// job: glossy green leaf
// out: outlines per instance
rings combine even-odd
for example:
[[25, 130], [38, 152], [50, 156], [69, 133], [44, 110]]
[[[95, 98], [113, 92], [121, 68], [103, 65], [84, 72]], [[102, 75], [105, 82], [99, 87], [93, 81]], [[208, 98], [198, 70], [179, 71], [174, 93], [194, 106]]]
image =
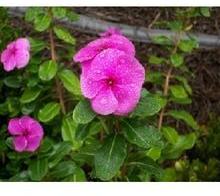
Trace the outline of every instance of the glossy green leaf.
[[155, 147], [150, 148], [147, 152], [147, 156], [151, 158], [155, 161], [159, 159], [161, 155], [161, 148]]
[[73, 113], [73, 118], [76, 123], [82, 124], [86, 124], [90, 122], [95, 118], [96, 114], [91, 108], [90, 104], [88, 100], [81, 100], [75, 107]]
[[163, 153], [163, 157], [167, 159], [174, 159], [179, 158], [180, 155], [181, 157], [182, 152], [186, 150], [191, 149], [194, 145], [196, 140], [196, 136], [195, 133], [190, 133], [190, 134], [179, 136], [178, 141], [173, 145], [169, 145], [164, 149]]
[[168, 112], [168, 116], [169, 115], [178, 120], [182, 120], [191, 127], [196, 130], [199, 128], [197, 123], [194, 119], [191, 114], [186, 111], [182, 110], [172, 110]]
[[201, 14], [206, 17], [210, 17], [211, 16], [210, 12], [210, 8], [208, 7], [201, 7], [200, 10]]
[[155, 56], [153, 55], [152, 54], [149, 58], [149, 63], [152, 64], [156, 64], [157, 65], [162, 63], [166, 60], [164, 58]]
[[175, 79], [181, 82], [183, 85], [186, 91], [191, 95], [192, 93], [192, 89], [188, 82], [186, 78], [182, 76], [175, 76]]
[[152, 147], [162, 147], [163, 145], [160, 132], [155, 128], [151, 126], [142, 125], [138, 125], [134, 123], [127, 120], [123, 120], [121, 123], [122, 130], [125, 137], [129, 142], [137, 145], [140, 147], [148, 149]]
[[40, 32], [42, 32], [48, 29], [51, 23], [51, 17], [48, 13], [44, 13], [44, 14], [37, 15], [37, 16], [34, 21], [34, 25], [35, 29], [36, 30]]
[[172, 54], [170, 57], [171, 62], [174, 67], [178, 67], [182, 65], [184, 61], [183, 56], [181, 54], [175, 53], [176, 54]]
[[56, 116], [60, 113], [60, 105], [58, 103], [54, 102], [51, 102], [47, 104], [41, 109], [40, 108], [38, 115], [38, 119], [42, 122], [48, 122], [50, 121]]
[[31, 49], [32, 53], [36, 53], [41, 51], [47, 47], [47, 46], [46, 42], [38, 39], [30, 38], [29, 39], [31, 47]]
[[183, 86], [179, 85], [171, 85], [170, 88], [172, 94], [175, 98], [184, 99], [182, 98], [187, 98], [188, 96]]
[[178, 46], [183, 52], [192, 52], [193, 49], [198, 47], [198, 43], [194, 40], [192, 39], [190, 40], [181, 40]]
[[29, 167], [30, 176], [33, 181], [38, 181], [42, 180], [45, 175], [47, 174], [48, 170], [48, 159], [46, 158], [44, 159], [40, 159], [33, 161], [32, 162]]
[[53, 16], [59, 19], [65, 18], [67, 13], [67, 9], [66, 8], [58, 7], [53, 7], [52, 10]]
[[17, 88], [21, 87], [22, 82], [22, 78], [18, 76], [7, 76], [9, 77], [5, 77], [3, 81], [5, 85], [11, 88]]
[[66, 89], [71, 93], [75, 95], [81, 95], [80, 83], [78, 78], [71, 70], [65, 69], [63, 70], [59, 73], [59, 77], [63, 84]]
[[137, 159], [128, 163], [128, 166], [134, 166], [140, 168], [144, 170], [150, 175], [152, 175], [158, 178], [160, 178], [162, 175], [162, 170], [158, 164], [152, 159], [149, 157], [143, 157], [145, 158]]
[[179, 136], [177, 132], [174, 128], [166, 126], [163, 126], [162, 128], [162, 132], [164, 136], [167, 140], [169, 142], [172, 144], [173, 144], [177, 143]]
[[25, 90], [22, 95], [20, 99], [20, 102], [23, 103], [29, 103], [37, 99], [41, 92], [41, 89], [37, 87], [36, 87], [29, 89], [25, 89]]
[[66, 141], [67, 141], [71, 142], [73, 150], [75, 150], [79, 148], [82, 144], [82, 142], [77, 140], [76, 139], [76, 130], [78, 126], [74, 120], [70, 117], [63, 119], [62, 124], [61, 131], [63, 140]]
[[61, 142], [53, 146], [53, 150], [52, 155], [49, 159], [49, 168], [53, 168], [55, 166], [63, 159], [65, 155], [69, 154], [70, 150], [71, 152], [72, 146], [70, 142]]
[[72, 161], [65, 161], [61, 162], [54, 167], [50, 174], [50, 176], [54, 179], [61, 179], [70, 175], [73, 174], [77, 167], [77, 165]]
[[172, 43], [172, 42], [168, 37], [163, 35], [159, 35], [159, 36], [152, 37], [153, 42], [160, 45], [171, 45]]
[[39, 78], [44, 81], [48, 81], [54, 78], [57, 72], [58, 67], [57, 66], [56, 62], [55, 62], [51, 60], [50, 60], [48, 61], [47, 61], [40, 65], [38, 75], [39, 73]]
[[57, 37], [61, 40], [67, 43], [74, 45], [76, 41], [74, 37], [71, 35], [67, 29], [60, 27], [54, 27], [54, 31]]
[[113, 135], [111, 136], [110, 136], [104, 141], [103, 146], [99, 149], [95, 155], [95, 167], [96, 177], [100, 179], [105, 181], [110, 180], [116, 175], [123, 163], [126, 156], [126, 152], [127, 146], [125, 141], [123, 137], [119, 135]]
[[160, 98], [149, 94], [150, 95], [142, 96], [136, 108], [132, 114], [132, 116], [139, 116], [141, 117], [152, 116], [159, 112], [162, 107]]

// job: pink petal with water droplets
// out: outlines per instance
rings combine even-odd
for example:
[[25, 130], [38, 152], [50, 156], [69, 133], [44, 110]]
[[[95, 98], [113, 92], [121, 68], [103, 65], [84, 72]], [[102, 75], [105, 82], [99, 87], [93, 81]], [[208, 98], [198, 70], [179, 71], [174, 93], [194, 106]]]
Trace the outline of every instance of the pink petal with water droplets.
[[101, 90], [95, 98], [91, 100], [92, 104], [92, 107], [94, 111], [102, 115], [106, 115], [110, 114], [114, 112], [118, 106], [118, 102], [111, 90], [110, 88], [108, 89]]

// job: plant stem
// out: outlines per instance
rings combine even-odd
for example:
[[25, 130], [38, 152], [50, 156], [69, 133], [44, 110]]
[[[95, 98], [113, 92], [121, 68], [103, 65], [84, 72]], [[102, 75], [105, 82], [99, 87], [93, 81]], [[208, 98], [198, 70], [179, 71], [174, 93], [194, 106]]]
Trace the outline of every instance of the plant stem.
[[[66, 110], [64, 101], [63, 96], [62, 86], [61, 85], [58, 78], [56, 76], [55, 80], [56, 84], [56, 90], [59, 98], [60, 106], [61, 104], [61, 109], [63, 114], [66, 114]], [[55, 63], [56, 61], [56, 56], [55, 47], [53, 35], [53, 32], [52, 27], [49, 31], [50, 43], [51, 58]]]
[[[163, 94], [166, 98], [167, 97], [169, 88], [170, 79], [172, 75], [172, 71], [173, 69], [172, 65], [171, 65], [168, 70], [166, 74], [166, 77], [164, 85]], [[161, 128], [163, 123], [163, 119], [165, 111], [165, 106], [161, 111], [159, 116], [158, 127], [159, 131]], [[171, 54], [175, 54], [177, 51], [178, 45], [180, 41], [181, 33], [180, 31], [177, 35], [175, 42], [175, 46], [174, 49], [173, 49]]]
[[[170, 67], [166, 75], [166, 79], [165, 81], [163, 95], [166, 96], [168, 95], [169, 85], [169, 83], [172, 71], [172, 67]], [[158, 129], [160, 130], [162, 126], [165, 109], [165, 107], [161, 110], [158, 123]]]

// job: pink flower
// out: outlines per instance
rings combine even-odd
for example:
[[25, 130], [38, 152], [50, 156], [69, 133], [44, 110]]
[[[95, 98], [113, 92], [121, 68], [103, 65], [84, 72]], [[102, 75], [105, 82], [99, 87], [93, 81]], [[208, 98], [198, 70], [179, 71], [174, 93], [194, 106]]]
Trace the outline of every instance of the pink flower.
[[24, 38], [20, 38], [16, 40], [7, 45], [7, 48], [2, 52], [1, 57], [1, 62], [2, 62], [4, 66], [4, 70], [9, 72], [10, 71], [14, 70], [16, 68], [20, 69], [24, 67], [28, 64], [30, 57], [30, 52], [29, 54], [30, 49], [30, 45], [28, 39]]
[[39, 122], [28, 116], [24, 116], [20, 118], [14, 118], [9, 121], [8, 128], [9, 133], [13, 136], [13, 143], [16, 151], [21, 152], [25, 151], [30, 152], [34, 152], [40, 145], [40, 143], [43, 137], [43, 129]]
[[134, 109], [140, 98], [141, 89], [145, 78], [145, 70], [135, 57], [135, 50], [133, 44], [124, 36], [117, 34], [111, 34], [109, 37], [101, 38], [90, 43], [79, 51], [74, 57], [74, 60], [82, 64], [81, 85], [82, 92], [84, 96], [90, 99], [93, 110], [100, 114], [105, 115], [111, 114], [120, 115], [126, 115]]

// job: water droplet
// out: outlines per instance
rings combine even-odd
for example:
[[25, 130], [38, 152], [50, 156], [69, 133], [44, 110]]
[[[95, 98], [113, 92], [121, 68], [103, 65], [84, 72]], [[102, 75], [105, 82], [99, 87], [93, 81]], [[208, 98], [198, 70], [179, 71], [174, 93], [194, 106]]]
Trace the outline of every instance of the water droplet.
[[102, 104], [106, 104], [107, 102], [106, 98], [102, 98], [100, 102]]

